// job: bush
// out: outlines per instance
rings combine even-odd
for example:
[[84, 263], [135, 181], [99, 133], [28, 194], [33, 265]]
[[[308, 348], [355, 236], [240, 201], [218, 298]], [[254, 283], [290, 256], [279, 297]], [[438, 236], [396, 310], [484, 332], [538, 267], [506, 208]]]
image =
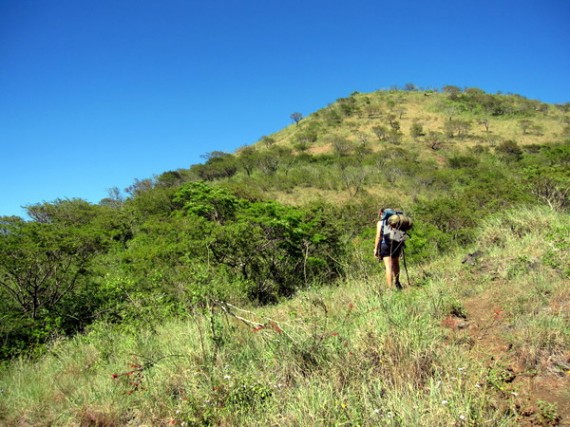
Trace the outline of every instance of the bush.
[[514, 140], [509, 140], [503, 142], [496, 147], [495, 151], [499, 156], [502, 159], [507, 162], [516, 162], [522, 159], [523, 155], [523, 151]]

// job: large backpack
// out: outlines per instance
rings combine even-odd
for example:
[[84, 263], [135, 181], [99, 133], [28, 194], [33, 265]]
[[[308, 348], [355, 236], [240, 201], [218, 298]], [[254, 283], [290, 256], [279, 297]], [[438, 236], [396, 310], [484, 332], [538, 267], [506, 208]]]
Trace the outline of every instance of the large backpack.
[[412, 219], [401, 211], [387, 208], [389, 209], [384, 209], [382, 217], [382, 240], [388, 244], [401, 244], [409, 238], [407, 232], [412, 229], [413, 225]]

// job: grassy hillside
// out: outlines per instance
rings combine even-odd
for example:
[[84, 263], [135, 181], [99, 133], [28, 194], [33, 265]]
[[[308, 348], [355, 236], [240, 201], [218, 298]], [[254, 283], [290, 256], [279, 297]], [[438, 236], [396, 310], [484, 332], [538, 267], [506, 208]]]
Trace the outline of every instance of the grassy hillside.
[[[226, 425], [315, 425], [462, 426], [567, 425], [570, 420], [570, 294], [568, 289], [570, 236], [570, 108], [533, 101], [517, 95], [487, 94], [477, 89], [446, 88], [442, 91], [381, 91], [368, 94], [355, 93], [303, 118], [298, 113], [290, 126], [234, 153], [209, 152], [204, 163], [144, 179], [94, 205], [76, 198], [28, 206], [29, 222], [17, 217], [0, 217], [0, 360], [0, 424], [19, 426]], [[415, 221], [406, 250], [405, 290], [397, 293], [385, 290], [382, 267], [372, 256], [377, 209], [388, 206], [404, 209]]]
[[[425, 136], [431, 132], [443, 133], [450, 144], [472, 145], [478, 143], [496, 144], [505, 140], [515, 139], [522, 145], [557, 141], [564, 133], [568, 118], [567, 106], [555, 106], [524, 98], [517, 95], [489, 95], [475, 89], [469, 89], [454, 95], [436, 92], [424, 92], [380, 91], [368, 94], [356, 93], [347, 98], [342, 98], [273, 136], [278, 142], [287, 144], [311, 130], [316, 130], [318, 135], [313, 150], [317, 153], [331, 148], [327, 139], [336, 135], [344, 136], [355, 143], [362, 143], [364, 138], [371, 143], [379, 138], [374, 127], [383, 126], [389, 131], [398, 129], [404, 142], [408, 139], [426, 143]], [[412, 126], [416, 123], [422, 126], [422, 131], [415, 135]], [[466, 122], [464, 127], [450, 126], [448, 122]]]
[[[292, 301], [251, 311], [217, 301], [202, 312], [191, 313], [169, 321], [127, 331], [99, 323], [87, 335], [52, 343], [49, 354], [37, 361], [17, 361], [3, 371], [0, 387], [3, 395], [0, 412], [4, 425], [363, 425], [495, 426], [554, 425], [568, 420], [570, 373], [570, 291], [567, 287], [570, 219], [546, 209], [509, 211], [488, 219], [480, 226], [478, 244], [421, 265], [409, 265], [411, 286], [400, 292], [385, 292], [380, 272], [364, 279], [348, 279], [334, 287], [322, 287], [301, 292]], [[466, 253], [480, 250], [480, 255], [464, 263]]]
[[[407, 172], [386, 166], [387, 162], [412, 156], [414, 161], [432, 169], [445, 167], [450, 156], [486, 152], [495, 153], [509, 150], [509, 145], [513, 143], [521, 149], [535, 150], [538, 145], [567, 141], [570, 134], [570, 117], [567, 104], [562, 106], [549, 105], [515, 95], [489, 95], [475, 88], [457, 92], [448, 88], [447, 93], [428, 91], [380, 91], [368, 94], [355, 93], [346, 98], [342, 98], [274, 135], [263, 137], [254, 147], [260, 150], [276, 146], [292, 149], [297, 154], [368, 157], [372, 153], [384, 153], [386, 159], [375, 159], [376, 171], [363, 171], [358, 177], [347, 173], [346, 188], [318, 186], [303, 183], [302, 188], [288, 189], [287, 193], [270, 191], [271, 196], [293, 203], [324, 197], [345, 201], [359, 191], [358, 185], [362, 182], [362, 188], [373, 195], [380, 195], [388, 188], [381, 182], [372, 182], [371, 175], [393, 175], [388, 179], [397, 180]], [[395, 194], [398, 199], [406, 198], [416, 183], [411, 183]], [[394, 192], [394, 182], [389, 182], [390, 191]], [[321, 174], [313, 177], [317, 180], [325, 175]]]

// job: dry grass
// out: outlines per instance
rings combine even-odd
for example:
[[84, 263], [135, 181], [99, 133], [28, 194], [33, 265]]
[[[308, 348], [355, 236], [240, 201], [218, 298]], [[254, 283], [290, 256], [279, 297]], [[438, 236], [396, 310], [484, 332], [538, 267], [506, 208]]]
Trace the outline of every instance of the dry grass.
[[[553, 409], [537, 399], [556, 406], [555, 416], [568, 417], [562, 405], [569, 403], [562, 390], [570, 342], [568, 310], [570, 294], [553, 262], [568, 260], [564, 246], [569, 244], [567, 235], [552, 237], [544, 246], [531, 245], [537, 236], [537, 227], [528, 225], [531, 218], [551, 231], [569, 230], [568, 220], [548, 211], [508, 212], [484, 224], [479, 243], [486, 249], [475, 265], [461, 264], [462, 252], [419, 266], [411, 266], [413, 282], [423, 286], [390, 293], [383, 289], [380, 270], [366, 278], [331, 287], [308, 290], [279, 305], [255, 310], [230, 309], [237, 316], [228, 316], [218, 309], [132, 333], [100, 325], [88, 335], [57, 344], [49, 355], [36, 362], [18, 361], [5, 369], [0, 381], [3, 397], [0, 407], [0, 420], [6, 425], [64, 426], [169, 425], [442, 425], [539, 425]], [[462, 315], [466, 328], [449, 319]], [[506, 227], [497, 237], [497, 227]]]
[[[313, 155], [331, 153], [333, 149], [329, 141], [331, 136], [343, 137], [354, 143], [360, 143], [360, 135], [366, 135], [369, 148], [377, 152], [383, 144], [379, 142], [372, 129], [380, 125], [389, 128], [386, 116], [393, 113], [398, 117], [404, 145], [408, 144], [423, 151], [431, 151], [423, 136], [413, 140], [409, 130], [415, 121], [423, 125], [424, 133], [434, 132], [445, 133], [445, 124], [449, 117], [438, 107], [446, 98], [447, 94], [435, 93], [425, 96], [423, 92], [376, 92], [369, 94], [362, 94], [354, 96], [360, 106], [360, 113], [344, 119], [341, 125], [334, 127], [321, 125], [318, 141], [308, 150]], [[476, 117], [469, 113], [454, 114], [455, 118], [471, 121], [472, 126], [467, 136], [453, 139], [452, 142], [468, 147], [483, 143], [491, 146], [505, 140], [515, 140], [519, 145], [542, 144], [560, 140], [564, 127], [563, 113], [551, 107], [547, 113], [537, 113], [529, 119], [532, 123], [541, 127], [542, 132], [524, 134], [519, 123], [521, 118], [506, 116], [493, 117], [485, 116], [489, 121], [489, 131], [478, 121], [484, 117]], [[302, 119], [298, 126], [292, 125], [272, 135], [280, 146], [293, 146], [295, 136], [313, 123], [321, 123], [315, 114]], [[368, 118], [366, 99], [373, 105], [377, 105], [381, 113], [379, 117]], [[333, 103], [328, 109], [335, 108]], [[390, 99], [394, 104], [387, 104]]]

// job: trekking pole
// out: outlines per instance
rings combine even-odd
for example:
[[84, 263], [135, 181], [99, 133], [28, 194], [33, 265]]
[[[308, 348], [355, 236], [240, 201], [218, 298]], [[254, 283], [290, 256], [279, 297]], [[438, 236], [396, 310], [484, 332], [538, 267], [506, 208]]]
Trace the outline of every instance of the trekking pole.
[[407, 266], [405, 254], [405, 249], [402, 249], [402, 256], [404, 265], [404, 269], [406, 274], [406, 276], [408, 283], [408, 287], [411, 287], [408, 271]]

